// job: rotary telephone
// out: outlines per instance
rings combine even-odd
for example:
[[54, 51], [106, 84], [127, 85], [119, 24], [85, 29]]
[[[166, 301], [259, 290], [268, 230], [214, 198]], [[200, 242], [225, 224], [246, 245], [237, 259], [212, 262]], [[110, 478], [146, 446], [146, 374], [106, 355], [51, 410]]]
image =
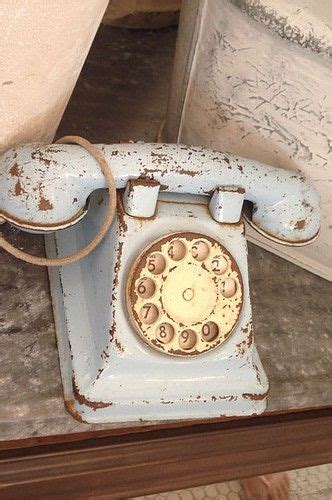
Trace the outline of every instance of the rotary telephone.
[[311, 183], [300, 174], [208, 149], [181, 145], [135, 143], [93, 146], [82, 138], [70, 137], [51, 145], [24, 145], [8, 151], [0, 157], [0, 218], [24, 230], [45, 233], [47, 259], [26, 256], [21, 250], [16, 250], [1, 237], [0, 246], [20, 258], [39, 264], [48, 265], [65, 401], [68, 409], [78, 419], [89, 422], [131, 421], [204, 418], [262, 413], [265, 409], [268, 382], [253, 340], [244, 219], [266, 236], [287, 245], [306, 245], [318, 235], [320, 220], [319, 198]]

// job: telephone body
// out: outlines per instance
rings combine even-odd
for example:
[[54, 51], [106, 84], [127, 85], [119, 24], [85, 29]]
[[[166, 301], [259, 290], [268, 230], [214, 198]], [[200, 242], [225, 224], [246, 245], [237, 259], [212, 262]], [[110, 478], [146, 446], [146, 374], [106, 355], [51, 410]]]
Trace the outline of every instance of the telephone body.
[[[50, 281], [65, 402], [69, 410], [75, 417], [87, 422], [119, 422], [187, 419], [260, 414], [266, 407], [268, 382], [254, 343], [248, 277], [247, 249], [242, 211], [244, 199], [251, 202], [252, 210], [249, 222], [266, 235], [285, 244], [306, 244], [318, 235], [320, 218], [319, 197], [311, 184], [299, 173], [282, 170], [245, 159], [199, 147], [165, 144], [128, 143], [96, 146], [104, 155], [113, 173], [117, 189], [117, 213], [110, 229], [101, 244], [85, 258], [67, 266], [49, 268]], [[56, 144], [48, 146], [25, 145], [6, 152], [1, 158], [0, 190], [3, 194], [0, 206], [0, 217], [25, 230], [45, 232], [47, 256], [54, 257], [70, 254], [88, 242], [101, 224], [109, 201], [103, 176], [95, 159], [78, 145]]]

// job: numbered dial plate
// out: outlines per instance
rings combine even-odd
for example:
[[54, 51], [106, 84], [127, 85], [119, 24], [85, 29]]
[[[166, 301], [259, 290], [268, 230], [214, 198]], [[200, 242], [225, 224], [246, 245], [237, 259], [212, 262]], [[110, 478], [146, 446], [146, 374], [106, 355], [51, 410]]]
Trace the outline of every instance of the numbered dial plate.
[[173, 233], [156, 241], [142, 252], [135, 261], [127, 282], [126, 290], [128, 310], [136, 330], [148, 344], [161, 351], [173, 355], [197, 355], [215, 348], [228, 338], [240, 315], [242, 304], [242, 279], [237, 265], [230, 253], [214, 239], [197, 233]]

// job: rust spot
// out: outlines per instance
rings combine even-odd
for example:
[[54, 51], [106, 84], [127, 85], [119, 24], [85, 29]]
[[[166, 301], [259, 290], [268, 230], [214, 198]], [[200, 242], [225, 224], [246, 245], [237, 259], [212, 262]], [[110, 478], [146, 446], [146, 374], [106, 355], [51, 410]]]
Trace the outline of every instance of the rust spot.
[[74, 418], [81, 423], [86, 423], [86, 422], [74, 407], [72, 400], [64, 399], [64, 402], [67, 410], [72, 416]]
[[249, 333], [247, 340], [247, 344], [249, 348], [252, 345], [253, 341], [253, 337], [254, 333], [253, 331], [252, 324], [250, 324], [250, 328]]
[[19, 179], [18, 179], [15, 185], [14, 191], [14, 195], [17, 196], [19, 196], [27, 192], [23, 189], [23, 188]]
[[261, 378], [259, 372], [258, 366], [255, 364], [253, 364], [253, 366], [256, 372], [256, 378], [259, 384], [261, 385]]
[[40, 199], [38, 205], [38, 209], [41, 211], [45, 211], [52, 210], [53, 208], [53, 204], [48, 200], [41, 194], [40, 195]]
[[[42, 151], [39, 150], [41, 149], [36, 149], [35, 151], [31, 152], [31, 158], [34, 159], [35, 159], [43, 163], [47, 166], [49, 166], [51, 163], [52, 162], [57, 165], [57, 161], [53, 159], [47, 158], [44, 157]], [[50, 151], [50, 149], [47, 150], [48, 151]], [[45, 149], [45, 153], [46, 151]]]
[[294, 226], [294, 229], [299, 230], [303, 229], [305, 227], [306, 223], [306, 222], [303, 218], [302, 220], [298, 220]]
[[245, 333], [246, 338], [245, 338], [240, 342], [236, 345], [237, 351], [237, 355], [240, 356], [244, 355], [244, 354], [248, 348], [252, 345], [253, 341], [253, 333], [252, 322], [250, 321], [245, 326], [241, 328], [241, 332]]
[[117, 251], [118, 257], [114, 267], [114, 279], [113, 284], [114, 282], [114, 287], [117, 287], [119, 283], [119, 277], [118, 277], [120, 269], [121, 263], [122, 254], [123, 248], [123, 242], [119, 242], [118, 248]]
[[163, 153], [155, 153], [152, 151], [151, 150], [152, 163], [156, 163], [161, 164], [169, 161], [168, 156], [167, 154]]
[[148, 174], [159, 173], [160, 173], [161, 176], [163, 176], [165, 172], [158, 168], [147, 168], [147, 167], [142, 170], [142, 176], [148, 176]]
[[159, 182], [155, 181], [154, 179], [150, 178], [147, 176], [143, 177], [140, 177], [136, 179], [130, 179], [129, 182], [130, 186], [129, 187], [129, 192], [133, 191], [135, 186], [141, 186], [150, 187], [154, 187], [159, 186]]
[[236, 192], [242, 194], [246, 193], [245, 192], [245, 189], [241, 187], [237, 186], [232, 186], [231, 188], [227, 187], [218, 187], [217, 190], [219, 192], [227, 192], [231, 191], [232, 192]]
[[102, 360], [103, 359], [109, 358], [109, 355], [106, 350], [103, 350], [101, 356]]
[[123, 201], [121, 196], [118, 192], [117, 197], [118, 214], [119, 234], [123, 235], [127, 232], [128, 228], [127, 224], [125, 220], [125, 213], [123, 205]]
[[72, 380], [73, 394], [78, 403], [83, 404], [90, 407], [94, 410], [96, 410], [100, 408], [105, 408], [113, 405], [113, 403], [112, 402], [108, 403], [88, 400], [85, 396], [81, 395], [77, 387], [76, 382], [74, 377], [73, 375]]
[[78, 202], [78, 201], [77, 197], [74, 197], [73, 200], [72, 204], [73, 202], [73, 204], [77, 202]]
[[[114, 277], [113, 282], [112, 293], [111, 298], [113, 303], [116, 300], [119, 281], [119, 279], [118, 275], [120, 270], [121, 262], [123, 247], [123, 242], [119, 242], [118, 248], [117, 251], [117, 259], [114, 268]], [[115, 344], [116, 343], [115, 334], [116, 330], [115, 313], [115, 309], [113, 306], [112, 311], [112, 325], [109, 331], [111, 343], [114, 339]], [[118, 201], [122, 202], [121, 197], [120, 198], [118, 194]]]
[[114, 336], [116, 328], [114, 321], [114, 317], [113, 320], [113, 322], [111, 327], [109, 331], [110, 339], [112, 343]]
[[50, 145], [50, 146], [45, 148], [45, 152], [54, 153], [60, 153], [66, 151], [63, 149], [59, 149], [59, 147], [58, 147], [54, 144], [55, 145]]
[[11, 167], [9, 171], [12, 177], [20, 177], [22, 175], [23, 171], [23, 167], [20, 167], [16, 161], [12, 167]]
[[191, 176], [192, 177], [194, 177], [200, 173], [198, 172], [197, 172], [187, 169], [179, 168], [178, 171], [179, 173]]
[[302, 206], [306, 208], [310, 209], [311, 214], [314, 210], [314, 209], [311, 204], [304, 200], [302, 202]]
[[242, 395], [243, 397], [250, 400], [255, 401], [260, 401], [265, 399], [267, 394], [267, 392], [266, 392], [262, 394], [244, 393]]
[[118, 339], [115, 339], [114, 342], [118, 350], [122, 353], [124, 352], [124, 349], [122, 345]]

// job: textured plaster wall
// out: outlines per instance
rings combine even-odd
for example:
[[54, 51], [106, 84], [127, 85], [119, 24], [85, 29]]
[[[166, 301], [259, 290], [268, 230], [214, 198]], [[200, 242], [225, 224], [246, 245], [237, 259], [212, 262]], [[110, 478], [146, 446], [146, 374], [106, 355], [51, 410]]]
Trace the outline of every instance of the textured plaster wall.
[[[180, 111], [177, 138], [172, 116], [177, 116], [174, 103], [170, 106], [166, 131], [167, 139], [176, 139], [180, 142], [205, 145], [213, 148], [232, 152], [281, 167], [295, 170], [300, 169], [313, 180], [322, 198], [324, 211], [320, 237], [314, 244], [301, 248], [282, 247], [271, 243], [269, 248], [318, 273], [331, 278], [332, 268], [331, 252], [332, 178], [330, 163], [332, 72], [327, 49], [328, 31], [325, 23], [318, 24], [316, 31], [309, 31], [316, 21], [313, 13], [308, 11], [289, 14], [290, 7], [282, 1], [275, 3], [274, 25], [286, 28], [287, 39], [281, 37], [282, 33], [266, 27], [269, 17], [265, 17], [265, 22], [254, 19], [227, 0], [207, 0], [200, 4], [201, 8], [195, 28], [197, 41], [189, 70], [183, 65], [182, 73], [188, 73], [183, 102], [176, 103]], [[249, 1], [239, 2], [242, 8], [256, 4], [255, 16], [274, 15], [267, 1]], [[321, 40], [319, 52], [308, 48], [308, 40]], [[179, 76], [173, 82], [173, 87], [184, 84]], [[263, 238], [254, 236], [257, 241], [264, 242]], [[187, 23], [185, 18], [180, 28]], [[263, 8], [257, 10], [257, 3]]]
[[0, 23], [1, 27], [0, 46], [0, 152], [18, 143], [37, 141], [48, 142], [52, 140], [100, 22], [109, 0], [1, 0], [0, 5]]

